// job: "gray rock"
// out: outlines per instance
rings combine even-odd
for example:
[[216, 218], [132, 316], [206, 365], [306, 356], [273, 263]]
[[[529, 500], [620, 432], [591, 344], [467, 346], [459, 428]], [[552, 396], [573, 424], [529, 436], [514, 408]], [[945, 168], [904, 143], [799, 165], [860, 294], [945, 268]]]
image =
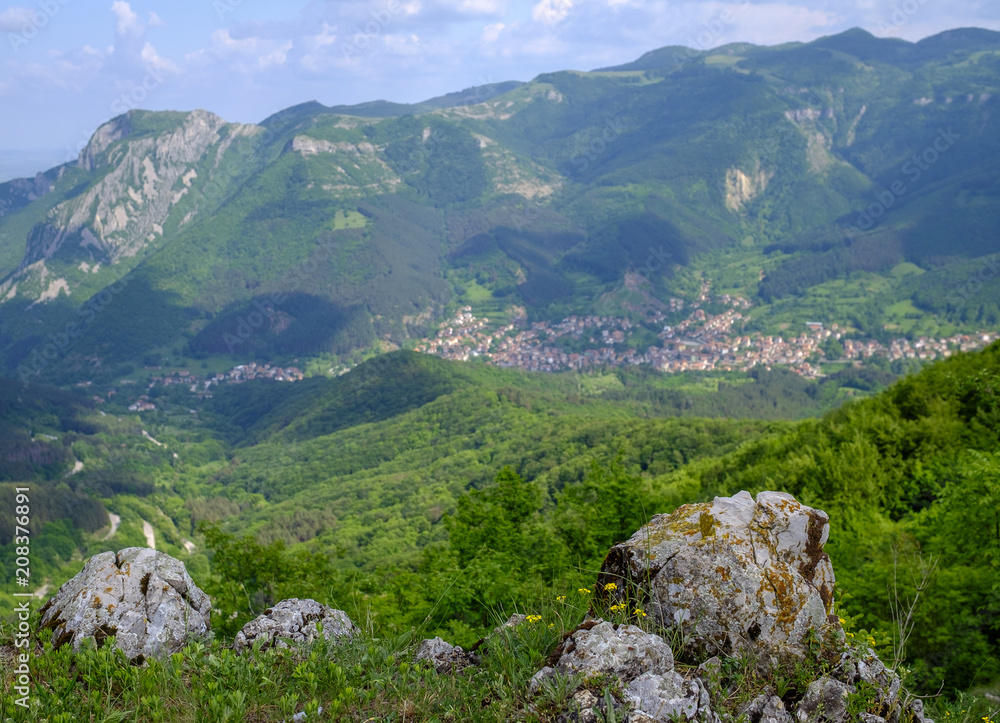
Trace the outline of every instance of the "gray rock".
[[456, 672], [476, 663], [474, 656], [460, 647], [451, 645], [438, 636], [421, 642], [416, 651], [415, 656], [416, 661], [428, 661], [438, 673]]
[[620, 595], [630, 586], [621, 581], [632, 581], [649, 600], [647, 605], [661, 625], [681, 625], [694, 650], [706, 654], [741, 652], [762, 653], [762, 662], [769, 663], [778, 658], [801, 657], [806, 651], [804, 640], [810, 629], [822, 637], [840, 630], [832, 611], [834, 575], [830, 561], [823, 549], [829, 530], [827, 514], [805, 506], [783, 492], [759, 492], [755, 501], [746, 491], [729, 498], [716, 498], [713, 502], [682, 506], [670, 515], [658, 515], [626, 541], [612, 548], [604, 563], [597, 589], [609, 582], [618, 582]]
[[794, 718], [787, 710], [782, 700], [776, 696], [770, 696], [762, 710], [759, 723], [794, 723]]
[[769, 700], [769, 693], [762, 693], [758, 695], [740, 710], [740, 716], [746, 716], [751, 720], [758, 720], [763, 713], [763, 711]]
[[236, 651], [241, 653], [252, 647], [257, 640], [262, 638], [261, 651], [270, 647], [288, 647], [287, 640], [300, 644], [312, 643], [321, 636], [317, 624], [322, 625], [322, 636], [326, 639], [353, 635], [356, 628], [344, 612], [321, 604], [314, 600], [293, 598], [281, 601], [244, 626], [233, 641]]
[[[615, 624], [598, 619], [591, 621], [568, 636], [555, 651], [557, 658], [554, 668], [544, 668], [533, 678], [532, 688], [537, 691], [543, 680], [557, 673], [578, 674], [584, 679], [598, 674], [620, 681], [624, 688], [624, 700], [630, 707], [628, 720], [632, 723], [663, 723], [667, 721], [692, 720], [713, 721], [707, 688], [697, 678], [689, 680], [674, 671], [673, 656], [669, 646], [660, 636], [646, 632], [633, 625]], [[579, 721], [588, 720], [586, 712], [579, 712]], [[580, 690], [575, 699], [586, 693]]]
[[909, 702], [908, 709], [912, 714], [914, 723], [933, 723], [932, 719], [925, 717], [923, 703], [921, 699], [915, 698]]
[[700, 664], [696, 670], [696, 675], [702, 682], [709, 694], [715, 696], [721, 694], [722, 669], [722, 665], [721, 661], [717, 656], [713, 656]]
[[107, 552], [96, 555], [87, 561], [82, 571], [65, 584], [40, 610], [42, 628], [52, 628], [54, 646], [70, 644], [77, 650], [88, 637], [100, 645], [110, 636], [115, 636], [116, 645], [130, 660], [138, 662], [151, 655], [169, 654], [180, 650], [190, 639], [206, 635], [210, 627], [211, 604], [208, 596], [194, 584], [183, 563], [164, 553], [146, 548], [127, 548], [115, 553]]
[[587, 689], [584, 689], [577, 692], [573, 697], [569, 705], [568, 715], [564, 714], [561, 719], [568, 722], [572, 721], [576, 723], [598, 723], [598, 719], [597, 715], [594, 711], [599, 705], [600, 701], [594, 693]]
[[579, 629], [567, 637], [555, 651], [559, 656], [555, 667], [561, 672], [591, 675], [600, 673], [617, 676], [624, 681], [630, 681], [645, 673], [660, 675], [673, 671], [673, 657], [668, 644], [659, 636], [644, 631], [636, 626], [615, 624], [598, 619], [592, 627]]
[[899, 699], [899, 694], [901, 687], [901, 681], [898, 675], [890, 669], [886, 667], [878, 657], [873, 655], [867, 658], [858, 660], [856, 664], [858, 679], [871, 685], [879, 691], [879, 696], [878, 704], [889, 709], [895, 708]]
[[831, 677], [825, 676], [811, 683], [796, 711], [796, 719], [801, 723], [840, 723], [847, 720], [847, 696], [853, 692], [851, 687]]
[[675, 671], [665, 674], [644, 673], [630, 682], [625, 691], [626, 700], [633, 706], [629, 720], [638, 723], [666, 723], [670, 721], [699, 719], [699, 712], [705, 712], [708, 707], [708, 697], [697, 679], [686, 680]]
[[549, 666], [544, 666], [533, 675], [529, 683], [529, 691], [532, 696], [537, 695], [542, 688], [543, 683], [558, 672], [553, 668]]

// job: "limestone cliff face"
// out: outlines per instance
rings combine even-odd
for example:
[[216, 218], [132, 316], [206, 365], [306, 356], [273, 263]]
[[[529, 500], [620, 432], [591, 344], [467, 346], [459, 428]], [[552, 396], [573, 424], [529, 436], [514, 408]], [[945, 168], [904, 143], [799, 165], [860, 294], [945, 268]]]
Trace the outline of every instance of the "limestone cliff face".
[[739, 211], [747, 203], [751, 201], [763, 192], [774, 174], [758, 167], [747, 173], [740, 169], [735, 167], [727, 169], [725, 177], [725, 206], [733, 211]]
[[[98, 128], [78, 159], [78, 165], [99, 178], [83, 192], [60, 203], [49, 211], [44, 222], [38, 224], [27, 234], [25, 254], [15, 273], [0, 288], [0, 299], [6, 300], [19, 293], [40, 301], [55, 297], [38, 291], [48, 288], [40, 277], [48, 274], [46, 264], [63, 251], [72, 264], [91, 269], [110, 266], [140, 254], [164, 234], [164, 226], [181, 200], [192, 191], [198, 179], [198, 166], [214, 147], [221, 156], [235, 137], [254, 134], [258, 127], [230, 124], [206, 111], [197, 110], [186, 114], [171, 128], [159, 133], [145, 134], [135, 132], [132, 112], [114, 119]], [[62, 279], [61, 288], [71, 294], [74, 270], [61, 269], [58, 274], [67, 274], [70, 280]], [[34, 193], [50, 190], [43, 183]]]
[[285, 145], [284, 153], [295, 153], [307, 158], [316, 157], [316, 162], [310, 166], [314, 183], [334, 197], [355, 197], [374, 192], [392, 193], [403, 180], [390, 167], [381, 156], [380, 149], [367, 142], [357, 143], [319, 139], [304, 135], [297, 135]]
[[50, 212], [48, 223], [35, 229], [29, 239], [25, 263], [50, 257], [65, 240], [75, 239], [81, 245], [97, 248], [113, 264], [121, 257], [132, 256], [163, 233], [162, 226], [174, 205], [187, 193], [198, 173], [193, 168], [210, 147], [220, 141], [219, 131], [226, 123], [220, 118], [204, 111], [193, 111], [180, 126], [165, 134], [136, 139], [111, 148], [128, 133], [128, 115], [110, 122], [99, 129], [81, 155], [80, 164], [92, 170], [107, 166], [112, 170], [81, 196], [62, 203]]

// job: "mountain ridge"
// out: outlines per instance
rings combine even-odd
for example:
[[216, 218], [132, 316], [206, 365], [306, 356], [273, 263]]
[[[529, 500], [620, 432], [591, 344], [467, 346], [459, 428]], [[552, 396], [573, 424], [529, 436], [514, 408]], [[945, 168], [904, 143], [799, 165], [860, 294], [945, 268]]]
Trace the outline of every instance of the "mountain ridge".
[[[86, 327], [61, 366], [76, 369], [110, 368], [179, 344], [191, 353], [354, 354], [378, 344], [414, 345], [463, 301], [502, 319], [523, 305], [532, 321], [604, 310], [640, 323], [679, 296], [693, 302], [699, 272], [732, 294], [756, 300], [747, 329], [777, 331], [782, 300], [817, 294], [831, 284], [857, 282], [884, 287], [885, 304], [853, 303], [849, 314], [820, 317], [877, 337], [892, 327], [976, 331], [1000, 314], [986, 292], [961, 303], [925, 302], [962, 267], [997, 248], [992, 230], [1000, 221], [1000, 192], [990, 180], [1000, 156], [993, 129], [1000, 33], [959, 28], [916, 43], [879, 39], [861, 30], [770, 48], [736, 43], [703, 52], [663, 48], [640, 57], [643, 69], [547, 72], [528, 82], [490, 84], [372, 115], [372, 105], [325, 107], [313, 101], [280, 111], [259, 125], [231, 124], [206, 111], [152, 113], [133, 110], [102, 125], [74, 163], [50, 170], [33, 192], [22, 182], [0, 185], [0, 278], [0, 337], [5, 368], [14, 371], [51, 330], [69, 325], [81, 304], [128, 273], [134, 289], [154, 289], [161, 301], [141, 304], [127, 291], [125, 304], [153, 313], [158, 320], [122, 354], [115, 353], [100, 324]], [[264, 330], [238, 348], [223, 342], [228, 327], [252, 312], [264, 293], [313, 300], [275, 311]], [[642, 303], [627, 302], [636, 272], [645, 277]], [[336, 321], [325, 326], [305, 309], [326, 304]], [[920, 279], [895, 278], [891, 270], [916, 263]], [[280, 338], [291, 328], [301, 340], [316, 332], [313, 346]], [[656, 274], [643, 272], [656, 249]]]

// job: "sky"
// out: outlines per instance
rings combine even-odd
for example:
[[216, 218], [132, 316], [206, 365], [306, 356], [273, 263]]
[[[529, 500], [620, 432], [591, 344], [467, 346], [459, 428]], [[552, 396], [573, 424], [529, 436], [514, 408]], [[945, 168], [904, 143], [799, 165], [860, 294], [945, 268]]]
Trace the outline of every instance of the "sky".
[[950, 28], [971, 26], [1000, 30], [1000, 3], [996, 0], [557, 0], [163, 0], [24, 0], [14, 3], [0, 2], [0, 181], [75, 159], [94, 130], [103, 122], [130, 109], [173, 110], [207, 109], [230, 121], [257, 122], [283, 108], [313, 99], [330, 106], [381, 99], [409, 103], [491, 82], [531, 79], [540, 73], [568, 69], [587, 70], [631, 61], [645, 52], [668, 45], [683, 45], [703, 50], [739, 40], [764, 45], [810, 40], [858, 26], [876, 35], [915, 41]]

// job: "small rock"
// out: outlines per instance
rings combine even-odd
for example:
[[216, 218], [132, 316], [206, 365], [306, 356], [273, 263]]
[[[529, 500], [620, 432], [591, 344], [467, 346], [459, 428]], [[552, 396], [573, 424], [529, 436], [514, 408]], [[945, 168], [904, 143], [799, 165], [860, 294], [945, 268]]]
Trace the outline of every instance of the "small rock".
[[794, 723], [794, 718], [787, 710], [782, 700], [776, 696], [771, 696], [768, 700], [761, 713], [761, 717], [759, 723]]
[[426, 661], [432, 664], [438, 673], [456, 672], [476, 663], [474, 657], [458, 646], [453, 646], [439, 637], [431, 639], [426, 639], [419, 645], [415, 654], [415, 661]]
[[796, 711], [796, 718], [801, 723], [840, 723], [847, 719], [847, 697], [852, 691], [851, 687], [831, 677], [825, 676], [811, 683]]
[[702, 701], [702, 688], [697, 680], [686, 680], [676, 672], [664, 674], [645, 673], [630, 682], [625, 692], [625, 697], [634, 707], [629, 721], [648, 723], [665, 723], [682, 720], [696, 720], [700, 711], [707, 709], [707, 693]]
[[314, 600], [293, 598], [281, 601], [253, 620], [247, 623], [235, 637], [234, 646], [237, 652], [241, 653], [253, 646], [256, 640], [263, 638], [261, 651], [271, 647], [288, 647], [284, 639], [289, 639], [294, 643], [310, 643], [319, 638], [317, 623], [322, 624], [322, 636], [328, 640], [335, 637], [350, 636], [357, 630], [344, 611], [333, 609]]
[[865, 659], [858, 660], [856, 664], [858, 679], [871, 685], [879, 691], [880, 697], [879, 703], [889, 709], [894, 708], [898, 700], [901, 686], [901, 680], [897, 674], [890, 669], [876, 656], [873, 655]]
[[635, 626], [614, 624], [599, 619], [596, 625], [588, 629], [578, 629], [567, 637], [553, 653], [559, 656], [555, 667], [561, 671], [588, 675], [600, 673], [617, 676], [624, 681], [629, 681], [644, 673], [664, 674], [673, 671], [673, 657], [669, 646], [660, 636], [646, 632]]

